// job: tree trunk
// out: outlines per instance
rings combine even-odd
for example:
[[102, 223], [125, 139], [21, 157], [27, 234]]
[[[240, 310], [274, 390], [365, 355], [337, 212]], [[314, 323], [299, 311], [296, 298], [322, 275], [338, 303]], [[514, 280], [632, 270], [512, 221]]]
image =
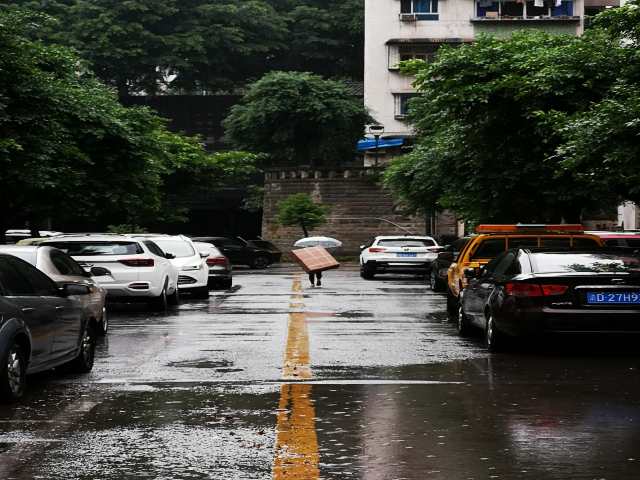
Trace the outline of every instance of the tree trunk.
[[305, 238], [309, 236], [305, 225], [304, 222], [300, 222], [302, 228], [304, 233], [304, 237], [302, 238]]

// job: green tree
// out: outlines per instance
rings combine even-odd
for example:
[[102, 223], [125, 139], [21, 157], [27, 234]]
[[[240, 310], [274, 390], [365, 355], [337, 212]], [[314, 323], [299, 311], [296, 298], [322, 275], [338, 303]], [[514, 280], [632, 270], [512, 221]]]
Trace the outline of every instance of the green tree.
[[98, 0], [58, 2], [46, 0], [27, 0], [6, 4], [4, 8], [30, 8], [55, 16], [59, 22], [39, 32], [45, 40], [74, 47], [104, 83], [116, 89], [120, 96], [142, 93], [151, 95], [168, 90], [192, 91], [215, 90], [241, 85], [263, 72], [255, 70], [257, 65], [267, 68], [263, 60], [285, 46], [286, 22], [265, 0], [137, 0], [124, 2], [117, 0]]
[[326, 224], [326, 220], [324, 216], [331, 213], [332, 209], [330, 206], [326, 206], [315, 204], [310, 196], [304, 193], [301, 193], [289, 196], [286, 200], [277, 202], [275, 207], [280, 210], [274, 217], [277, 222], [284, 226], [294, 226], [298, 225], [303, 229], [304, 237], [308, 237], [308, 231], [315, 229], [315, 228]]
[[249, 93], [244, 97], [239, 105], [235, 105], [223, 123], [228, 136], [233, 142], [236, 148], [255, 153], [264, 152], [272, 163], [280, 165], [294, 164], [298, 165], [335, 164], [353, 158], [358, 140], [362, 137], [365, 124], [371, 120], [361, 100], [353, 98], [342, 83], [323, 79], [317, 75], [293, 72], [275, 72], [268, 74], [251, 86]]
[[559, 111], [570, 113], [586, 110], [592, 103], [601, 101], [619, 73], [627, 68], [624, 49], [601, 32], [591, 31], [580, 37], [553, 35], [538, 31], [513, 33], [510, 40], [481, 35], [475, 43], [456, 49], [442, 47], [436, 63], [410, 62], [404, 66], [404, 71], [415, 76], [415, 84], [424, 95], [411, 101], [408, 121], [417, 132], [418, 146], [409, 157], [392, 161], [385, 175], [385, 184], [415, 211], [447, 207], [468, 222], [534, 222], [557, 221], [579, 222], [582, 209], [595, 209], [615, 204], [619, 198], [611, 191], [594, 191], [574, 174], [559, 168], [558, 162], [550, 159], [562, 141], [562, 135], [551, 123], [540, 120], [539, 112]]
[[166, 130], [164, 121], [143, 107], [125, 108], [119, 103], [114, 92], [94, 79], [69, 49], [30, 40], [45, 18], [24, 14], [0, 14], [0, 158], [0, 233], [18, 220], [94, 216], [107, 211], [137, 210], [156, 218], [173, 218], [181, 213], [170, 202], [172, 196], [192, 194], [220, 187], [226, 181], [235, 181], [251, 171], [255, 155], [238, 152], [208, 156], [197, 139], [171, 133]]
[[287, 22], [287, 39], [285, 48], [274, 52], [273, 56], [269, 59], [270, 70], [295, 71], [303, 71], [321, 75], [327, 78], [347, 78], [355, 80], [362, 80], [364, 72], [364, 0], [268, 0]]

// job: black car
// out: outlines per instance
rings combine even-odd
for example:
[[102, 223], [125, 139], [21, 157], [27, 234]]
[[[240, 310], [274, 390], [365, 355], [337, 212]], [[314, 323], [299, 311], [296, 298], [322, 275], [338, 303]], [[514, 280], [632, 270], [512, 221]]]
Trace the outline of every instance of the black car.
[[230, 261], [232, 265], [245, 265], [257, 269], [263, 269], [272, 264], [274, 260], [272, 252], [266, 249], [260, 248], [250, 242], [240, 239], [232, 239], [224, 237], [192, 237], [191, 241], [209, 243], [217, 247], [223, 254]]
[[429, 266], [429, 273], [430, 287], [433, 292], [446, 292], [448, 283], [447, 280], [447, 271], [451, 264], [455, 262], [459, 253], [469, 240], [471, 237], [462, 237], [445, 246], [438, 254], [437, 258], [433, 260]]
[[0, 403], [14, 402], [23, 395], [25, 387], [25, 375], [61, 366], [78, 373], [86, 373], [92, 370], [98, 323], [92, 311], [81, 302], [67, 298], [72, 295], [88, 295], [91, 288], [83, 284], [67, 284], [61, 288], [45, 274], [24, 260], [8, 254], [0, 254]]
[[501, 253], [477, 272], [471, 268], [462, 270], [469, 280], [460, 297], [457, 324], [460, 335], [468, 335], [474, 326], [485, 331], [485, 345], [491, 350], [500, 350], [516, 336], [544, 333], [609, 332], [640, 332], [640, 251], [617, 247], [590, 247], [577, 249], [514, 248]]

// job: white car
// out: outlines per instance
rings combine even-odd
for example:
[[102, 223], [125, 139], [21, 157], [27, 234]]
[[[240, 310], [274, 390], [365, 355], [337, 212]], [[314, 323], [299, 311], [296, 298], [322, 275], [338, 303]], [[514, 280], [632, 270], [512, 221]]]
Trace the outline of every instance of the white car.
[[[127, 302], [145, 301], [151, 310], [165, 311], [169, 304], [178, 304], [178, 268], [169, 260], [172, 256], [167, 254], [150, 239], [116, 234], [69, 234], [55, 237], [40, 243], [43, 245], [57, 247], [72, 257], [87, 271], [92, 272], [96, 279], [108, 292], [108, 300], [117, 300]], [[97, 274], [95, 267], [105, 268]]]
[[393, 236], [378, 236], [366, 245], [361, 246], [360, 265], [360, 275], [366, 279], [373, 279], [376, 274], [396, 273], [424, 275], [428, 273], [430, 262], [437, 258], [438, 251], [444, 247], [438, 245], [435, 239], [429, 236], [405, 235], [397, 235]]
[[173, 236], [169, 235], [149, 234], [145, 234], [144, 237], [152, 241], [161, 248], [164, 252], [173, 256], [171, 262], [179, 269], [178, 286], [180, 293], [187, 292], [191, 294], [192, 298], [203, 299], [209, 299], [209, 293], [208, 283], [209, 275], [209, 269], [205, 259], [207, 255], [201, 254], [189, 238], [181, 235]]

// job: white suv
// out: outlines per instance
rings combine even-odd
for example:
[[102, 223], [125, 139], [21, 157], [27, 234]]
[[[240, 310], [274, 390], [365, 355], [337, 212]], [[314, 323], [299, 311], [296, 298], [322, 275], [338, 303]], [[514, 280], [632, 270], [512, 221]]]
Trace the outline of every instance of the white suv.
[[430, 262], [437, 258], [437, 252], [444, 247], [438, 245], [435, 239], [429, 236], [401, 235], [393, 236], [378, 236], [366, 245], [361, 246], [360, 265], [360, 275], [366, 279], [373, 279], [375, 274], [394, 273], [415, 274], [424, 275], [428, 273]]
[[171, 262], [179, 269], [178, 286], [180, 293], [184, 292], [188, 292], [192, 294], [192, 298], [203, 299], [209, 299], [208, 279], [209, 275], [209, 270], [205, 259], [206, 255], [202, 255], [189, 238], [181, 235], [176, 236], [156, 234], [145, 234], [144, 237], [152, 241], [160, 247], [164, 252], [173, 256]]
[[108, 292], [108, 300], [116, 299], [127, 302], [138, 301], [146, 301], [150, 309], [161, 311], [165, 310], [168, 304], [178, 304], [178, 268], [170, 261], [171, 255], [166, 254], [151, 239], [117, 234], [70, 234], [55, 237], [41, 244], [56, 247], [71, 256], [88, 271], [97, 271], [91, 267], [102, 267], [106, 269], [101, 276], [94, 273], [96, 279]]

